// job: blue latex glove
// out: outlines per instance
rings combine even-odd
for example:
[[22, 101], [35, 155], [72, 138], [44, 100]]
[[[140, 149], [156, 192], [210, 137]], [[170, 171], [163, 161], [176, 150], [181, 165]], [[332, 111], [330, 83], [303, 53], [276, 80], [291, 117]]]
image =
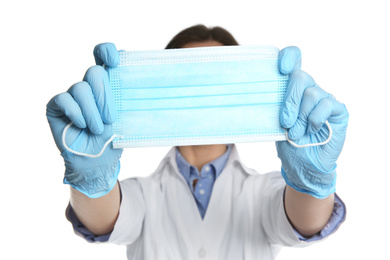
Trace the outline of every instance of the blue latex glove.
[[74, 154], [66, 150], [62, 141], [62, 134], [65, 127], [70, 121], [74, 123], [68, 130], [66, 136], [66, 143], [70, 149], [80, 152], [90, 154], [95, 154], [99, 153], [105, 143], [112, 135], [112, 124], [116, 118], [116, 111], [114, 102], [109, 83], [108, 74], [101, 65], [106, 64], [107, 66], [114, 67], [119, 64], [119, 55], [114, 44], [106, 43], [95, 46], [94, 54], [97, 65], [88, 69], [82, 82], [74, 84], [67, 92], [54, 96], [47, 105], [47, 116], [55, 142], [63, 157], [65, 162], [65, 172], [64, 183], [69, 184], [74, 188], [92, 198], [100, 197], [108, 193], [116, 184], [120, 168], [119, 161], [122, 153], [122, 149], [113, 149], [112, 145], [108, 145], [103, 154], [97, 158], [90, 158]]
[[286, 96], [280, 112], [280, 122], [282, 126], [288, 130], [289, 138], [299, 144], [317, 143], [322, 142], [327, 139], [329, 132], [328, 128], [324, 124], [327, 119], [330, 124], [333, 132], [330, 142], [324, 145], [304, 148], [297, 148], [285, 141], [276, 142], [278, 156], [281, 160], [282, 164], [282, 174], [287, 184], [296, 190], [300, 192], [306, 193], [320, 199], [325, 198], [335, 191], [336, 175], [336, 162], [341, 152], [345, 139], [349, 115], [345, 106], [319, 87], [311, 76], [301, 70], [301, 53], [299, 49], [295, 47], [287, 47], [280, 52], [279, 57], [279, 66], [281, 74], [290, 74]]

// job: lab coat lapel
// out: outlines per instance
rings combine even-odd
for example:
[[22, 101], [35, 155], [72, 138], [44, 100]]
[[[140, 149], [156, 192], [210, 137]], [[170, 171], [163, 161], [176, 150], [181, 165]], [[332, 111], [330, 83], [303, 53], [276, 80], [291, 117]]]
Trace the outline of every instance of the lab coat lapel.
[[231, 208], [232, 204], [231, 202], [232, 177], [232, 173], [229, 169], [225, 169], [223, 173], [218, 178], [214, 185], [213, 190], [211, 197], [210, 202], [207, 209], [206, 214], [203, 220], [202, 230], [204, 235], [204, 239], [207, 239], [208, 245], [215, 245], [216, 242], [221, 241], [227, 229], [227, 226], [230, 221], [231, 215]]
[[185, 237], [186, 243], [191, 244], [196, 248], [202, 241], [202, 220], [194, 198], [184, 178], [178, 170], [175, 158], [175, 147], [168, 155], [169, 157], [169, 167], [167, 167], [168, 172], [166, 174], [167, 178], [166, 187], [169, 189], [166, 191], [168, 204], [171, 205], [171, 210], [172, 218], [175, 219], [176, 229]]
[[232, 191], [234, 175], [232, 160], [235, 160], [233, 153], [230, 157], [225, 167], [225, 168], [215, 182], [209, 204], [203, 222], [202, 229], [204, 237], [204, 240], [207, 240], [207, 244], [212, 248], [219, 248], [218, 243], [223, 240], [223, 237], [228, 229], [228, 225], [231, 221], [232, 201]]

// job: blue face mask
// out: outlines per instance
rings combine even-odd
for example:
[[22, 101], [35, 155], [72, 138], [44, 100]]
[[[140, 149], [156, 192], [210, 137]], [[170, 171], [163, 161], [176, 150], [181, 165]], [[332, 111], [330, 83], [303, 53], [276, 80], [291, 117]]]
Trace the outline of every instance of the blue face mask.
[[[225, 46], [221, 47], [212, 47], [148, 51], [120, 52], [120, 64], [116, 67], [107, 69], [119, 116], [113, 125], [113, 137], [107, 141], [106, 146], [112, 139], [114, 148], [154, 146], [171, 146], [232, 143], [289, 140], [279, 122], [279, 112], [287, 88], [288, 76], [280, 74], [278, 67], [278, 49], [270, 46]], [[63, 136], [65, 138], [66, 129]]]
[[113, 133], [123, 136], [123, 139], [115, 138], [113, 144], [115, 148], [150, 146], [192, 145], [285, 140], [285, 134], [279, 123], [279, 109], [282, 103], [288, 80], [288, 76], [280, 74], [278, 68], [278, 48], [266, 46], [230, 46], [228, 47], [210, 47], [154, 51], [124, 52], [120, 53], [121, 61], [118, 67], [108, 69], [109, 76], [118, 112], [118, 118], [113, 127]]

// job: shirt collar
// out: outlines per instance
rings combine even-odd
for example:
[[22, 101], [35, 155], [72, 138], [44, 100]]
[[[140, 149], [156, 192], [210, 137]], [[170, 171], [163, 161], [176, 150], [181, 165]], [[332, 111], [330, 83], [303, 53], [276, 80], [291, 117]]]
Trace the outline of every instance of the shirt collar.
[[[180, 153], [178, 148], [176, 146], [176, 154], [175, 154], [177, 166], [179, 171], [184, 177], [187, 181], [190, 178], [191, 168], [197, 169], [195, 167], [188, 163]], [[217, 178], [221, 173], [225, 167], [225, 166], [227, 162], [233, 146], [229, 144], [225, 153], [216, 159], [209, 163], [209, 165], [215, 169], [216, 177]]]

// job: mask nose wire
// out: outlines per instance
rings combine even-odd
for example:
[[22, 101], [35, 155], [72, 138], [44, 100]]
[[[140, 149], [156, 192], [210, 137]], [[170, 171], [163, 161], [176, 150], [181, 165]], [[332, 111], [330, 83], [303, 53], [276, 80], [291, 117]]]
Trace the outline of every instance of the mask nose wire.
[[285, 131], [287, 141], [292, 145], [298, 148], [302, 148], [315, 146], [319, 146], [327, 144], [331, 139], [332, 137], [332, 129], [328, 121], [326, 119], [325, 123], [329, 131], [329, 135], [327, 139], [325, 141], [318, 143], [313, 143], [305, 144], [301, 145], [297, 144], [289, 138], [288, 133], [288, 131]]
[[108, 144], [114, 140], [116, 138], [118, 138], [123, 139], [123, 136], [114, 134], [106, 141], [101, 150], [98, 154], [90, 154], [78, 152], [71, 149], [67, 146], [66, 141], [66, 135], [67, 131], [73, 124], [73, 122], [71, 122], [63, 129], [62, 138], [62, 142], [65, 149], [74, 154], [81, 156], [92, 158], [97, 158], [101, 156], [105, 150]]

